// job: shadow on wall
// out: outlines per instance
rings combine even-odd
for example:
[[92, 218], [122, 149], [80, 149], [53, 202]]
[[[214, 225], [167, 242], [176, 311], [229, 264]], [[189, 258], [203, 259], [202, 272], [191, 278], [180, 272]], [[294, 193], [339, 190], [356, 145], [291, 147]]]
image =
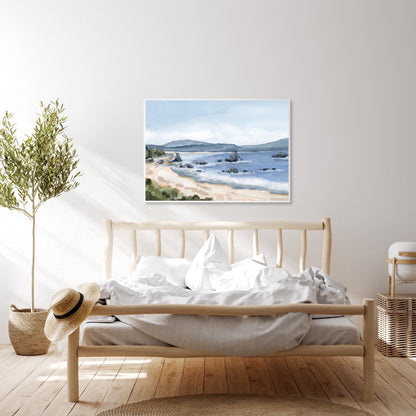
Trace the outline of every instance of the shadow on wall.
[[[141, 220], [196, 220], [196, 213], [199, 218], [216, 220], [211, 207], [202, 205], [197, 206], [189, 204], [157, 206], [143, 203], [144, 180], [139, 165], [129, 168], [116, 163], [86, 148], [78, 148], [80, 156], [80, 168], [84, 175], [80, 179], [80, 185], [77, 189], [49, 201], [39, 209], [37, 220], [36, 272], [35, 295], [39, 306], [48, 305], [50, 297], [57, 289], [90, 280], [101, 280], [103, 276], [104, 219], [140, 221]], [[0, 213], [2, 236], [0, 243], [1, 254], [7, 253], [1, 262], [2, 270], [7, 276], [7, 303], [28, 303], [21, 294], [25, 292], [26, 276], [30, 275], [31, 237], [30, 221], [19, 213], [1, 209]], [[130, 253], [123, 253], [129, 249], [130, 238], [120, 241], [120, 248], [125, 259], [130, 259]], [[165, 246], [168, 254], [170, 248]], [[176, 242], [172, 242], [172, 250]]]
[[[72, 287], [81, 282], [103, 280], [104, 221], [108, 219], [134, 221], [160, 220], [197, 221], [291, 219], [284, 216], [287, 207], [264, 205], [193, 203], [144, 204], [144, 179], [141, 163], [134, 166], [124, 166], [85, 148], [80, 148], [80, 168], [84, 174], [80, 181], [81, 185], [75, 190], [49, 201], [39, 211], [37, 226], [37, 239], [35, 299], [37, 307], [48, 307], [50, 298], [55, 291], [63, 287]], [[0, 297], [0, 343], [8, 342], [7, 330], [8, 310], [10, 304], [14, 303], [19, 307], [27, 307], [29, 303], [30, 249], [30, 221], [18, 213], [2, 209], [0, 213], [2, 232], [0, 242], [0, 265], [5, 285]], [[130, 235], [128, 232], [115, 238], [113, 276], [128, 276], [131, 264]], [[284, 235], [285, 267], [293, 271], [297, 269], [300, 241], [299, 234], [294, 232]], [[273, 266], [275, 259], [276, 234], [272, 232], [261, 232], [260, 239], [261, 244], [260, 251], [265, 253], [269, 264]], [[236, 261], [251, 256], [251, 232], [243, 232], [234, 238], [237, 244]], [[166, 233], [163, 243], [162, 256], [178, 256], [178, 235]], [[193, 257], [203, 242], [203, 233], [191, 234], [186, 256]], [[310, 245], [307, 264], [319, 265], [321, 240]], [[139, 247], [151, 255], [154, 242], [148, 244], [149, 235], [139, 241]], [[220, 236], [222, 247], [227, 248], [226, 233]], [[277, 214], [268, 218], [265, 208]]]
[[[82, 282], [103, 280], [104, 221], [109, 218], [116, 220], [144, 221], [149, 220], [205, 221], [228, 220], [248, 220], [269, 219], [264, 215], [264, 205], [229, 204], [193, 203], [144, 204], [144, 187], [143, 166], [138, 161], [137, 166], [124, 166], [87, 148], [77, 146], [80, 157], [80, 168], [83, 173], [78, 188], [57, 198], [50, 200], [39, 210], [37, 220], [37, 234], [35, 300], [37, 307], [47, 307], [51, 296], [57, 290], [63, 287], [72, 287]], [[0, 240], [0, 265], [6, 284], [2, 296], [2, 303], [8, 311], [9, 303], [15, 303], [19, 307], [26, 307], [29, 302], [29, 285], [31, 248], [30, 235], [30, 222], [21, 214], [1, 208], [0, 213], [2, 236]], [[130, 234], [126, 233], [115, 240], [116, 248], [113, 275], [126, 275], [130, 270], [131, 253], [130, 248]], [[252, 244], [250, 233], [238, 240], [242, 248], [236, 249], [236, 260], [250, 256]], [[178, 256], [177, 238], [171, 234], [164, 242], [162, 254], [166, 256]], [[191, 236], [187, 257], [192, 257], [203, 243], [202, 235]], [[7, 312], [3, 310], [0, 319], [0, 342], [7, 342]], [[270, 252], [269, 263], [273, 265], [275, 234], [266, 237], [266, 250], [261, 247], [261, 251]], [[287, 259], [294, 264], [297, 262], [297, 250], [292, 258]], [[223, 236], [223, 245], [226, 250], [226, 238]], [[148, 244], [142, 242], [142, 247]]]
[[[85, 174], [82, 179], [83, 191], [74, 194], [70, 201], [90, 225], [93, 221], [101, 249], [103, 248], [104, 228], [104, 220], [110, 218], [114, 220], [131, 221], [163, 220], [184, 221], [216, 221], [249, 220], [286, 219], [282, 213], [277, 217], [268, 218], [264, 208], [280, 207], [286, 212], [287, 205], [256, 204], [198, 203], [187, 202], [165, 203], [144, 203], [144, 165], [138, 162], [136, 166], [122, 165], [86, 149], [81, 149], [80, 153], [85, 169]], [[131, 254], [130, 232], [117, 232], [116, 236], [113, 269], [114, 275], [123, 275], [130, 270]], [[286, 252], [285, 264], [291, 271], [297, 271], [300, 251], [300, 233], [294, 232], [285, 236]], [[242, 232], [237, 234], [236, 260], [251, 256], [252, 236], [250, 232]], [[162, 256], [179, 256], [178, 234], [165, 232], [163, 237]], [[276, 233], [263, 234], [264, 243], [259, 249], [268, 253], [269, 264], [274, 264], [276, 255]], [[195, 232], [190, 235], [185, 256], [192, 258], [203, 243], [203, 233]], [[146, 241], [139, 239], [139, 251], [142, 250], [141, 254], [155, 254], [155, 240], [151, 232], [143, 235]], [[220, 235], [221, 243], [227, 249], [227, 235]], [[312, 264], [319, 265], [321, 243], [319, 243], [319, 255]]]
[[[189, 202], [165, 203], [144, 203], [144, 170], [141, 162], [134, 166], [124, 166], [82, 148], [82, 160], [88, 170], [83, 177], [83, 192], [74, 194], [70, 201], [90, 225], [94, 223], [94, 229], [101, 248], [103, 247], [104, 227], [104, 220], [110, 218], [114, 220], [136, 221], [157, 220], [202, 221], [234, 220], [285, 219], [282, 213], [275, 217], [268, 218], [264, 208], [283, 208], [285, 213], [287, 205], [253, 204], [196, 203]], [[130, 250], [130, 232], [118, 232], [116, 235], [113, 270], [115, 275], [123, 275], [130, 270], [131, 255]], [[285, 234], [285, 266], [292, 271], [297, 271], [300, 251], [300, 233], [296, 231]], [[276, 232], [260, 232], [261, 242], [260, 250], [265, 252], [270, 265], [275, 264], [276, 252]], [[251, 256], [252, 236], [250, 232], [239, 232], [236, 236], [236, 260]], [[179, 256], [178, 234], [166, 232], [163, 237], [162, 256]], [[186, 253], [186, 257], [193, 257], [203, 242], [203, 233], [190, 233]], [[155, 254], [155, 238], [150, 232], [142, 236], [147, 240], [139, 239], [139, 251], [142, 250], [141, 254]], [[309, 264], [320, 265], [321, 246], [322, 242], [320, 233], [316, 233], [320, 241], [310, 247], [309, 252], [313, 261]], [[220, 235], [221, 243], [227, 249], [227, 235]]]

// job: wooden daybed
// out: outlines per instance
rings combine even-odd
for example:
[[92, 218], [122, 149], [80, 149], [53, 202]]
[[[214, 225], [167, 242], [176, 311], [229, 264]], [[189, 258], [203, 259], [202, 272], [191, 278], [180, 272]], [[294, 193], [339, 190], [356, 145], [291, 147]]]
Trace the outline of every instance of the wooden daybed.
[[[113, 306], [96, 305], [90, 315], [166, 314], [242, 316], [253, 315], [274, 315], [292, 312], [302, 312], [310, 314], [345, 315], [363, 315], [363, 338], [362, 345], [300, 345], [289, 350], [279, 351], [265, 356], [269, 357], [290, 356], [363, 356], [363, 378], [362, 397], [363, 401], [373, 401], [374, 389], [375, 310], [374, 299], [364, 299], [362, 305], [295, 304], [260, 306], [179, 305], [165, 304]], [[275, 230], [277, 234], [276, 266], [281, 267], [283, 256], [283, 247], [282, 230], [299, 230], [301, 234], [300, 267], [301, 272], [305, 269], [308, 231], [322, 231], [323, 237], [321, 269], [330, 274], [331, 242], [331, 225], [330, 218], [325, 218], [321, 221], [313, 222], [283, 221], [245, 222], [138, 222], [140, 223], [106, 221], [105, 270], [106, 279], [110, 279], [112, 274], [113, 234], [115, 230], [131, 230], [133, 265], [138, 261], [137, 239], [138, 231], [155, 230], [157, 246], [157, 255], [161, 256], [162, 246], [162, 230], [177, 230], [180, 235], [180, 243], [181, 257], [185, 256], [186, 231], [202, 230], [207, 240], [210, 231], [228, 230], [228, 252], [230, 263], [234, 262], [234, 231], [245, 230], [253, 230], [253, 255], [259, 254], [259, 230]], [[217, 356], [221, 355], [175, 347], [134, 345], [79, 346], [79, 328], [68, 337], [68, 364], [67, 368], [69, 401], [79, 401], [79, 357], [138, 356], [184, 358]]]

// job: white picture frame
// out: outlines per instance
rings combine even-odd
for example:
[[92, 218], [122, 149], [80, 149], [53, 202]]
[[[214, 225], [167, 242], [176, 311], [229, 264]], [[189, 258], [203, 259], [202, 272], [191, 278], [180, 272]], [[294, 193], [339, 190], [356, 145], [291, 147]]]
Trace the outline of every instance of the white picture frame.
[[174, 202], [182, 203], [187, 202], [199, 203], [206, 202], [269, 203], [289, 203], [291, 199], [290, 166], [291, 155], [290, 148], [291, 102], [287, 99], [214, 100], [153, 99], [145, 101], [145, 130], [144, 134], [145, 154], [144, 168], [145, 188], [145, 202], [159, 203]]

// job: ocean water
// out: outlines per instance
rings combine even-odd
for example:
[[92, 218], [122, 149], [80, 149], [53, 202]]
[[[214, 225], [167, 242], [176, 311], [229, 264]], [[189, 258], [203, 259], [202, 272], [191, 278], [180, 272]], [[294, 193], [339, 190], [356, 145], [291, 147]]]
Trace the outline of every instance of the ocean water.
[[[247, 189], [262, 190], [279, 194], [289, 194], [289, 159], [272, 158], [272, 156], [275, 152], [267, 151], [262, 152], [238, 152], [238, 154], [243, 160], [236, 162], [225, 162], [225, 158], [229, 158], [232, 152], [207, 152], [203, 153], [195, 152], [180, 153], [182, 160], [182, 164], [192, 164], [194, 168], [180, 168], [181, 163], [176, 163], [171, 167], [173, 171], [182, 176], [190, 177], [199, 182], [228, 185], [234, 188], [241, 189]], [[205, 165], [198, 165], [192, 162], [196, 160], [203, 160], [208, 163]], [[238, 169], [238, 173], [230, 173], [224, 172], [232, 167]], [[218, 162], [221, 158], [222, 162]]]

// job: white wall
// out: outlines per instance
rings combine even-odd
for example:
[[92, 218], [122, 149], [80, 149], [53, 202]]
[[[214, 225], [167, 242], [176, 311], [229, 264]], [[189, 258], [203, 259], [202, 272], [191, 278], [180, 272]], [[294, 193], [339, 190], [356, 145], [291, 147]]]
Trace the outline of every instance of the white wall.
[[[415, 139], [414, 134], [416, 83], [416, 60], [414, 51], [416, 3], [411, 0], [337, 0], [241, 0], [51, 1], [7, 1], [0, 0], [0, 116], [7, 109], [13, 112], [21, 134], [30, 132], [41, 100], [60, 98], [67, 110], [71, 135], [80, 154], [84, 175], [78, 189], [46, 204], [39, 212], [36, 300], [39, 306], [47, 306], [52, 293], [59, 288], [102, 277], [103, 222], [106, 218], [135, 220], [152, 219], [209, 220], [302, 219], [315, 220], [327, 215], [333, 217], [334, 239], [333, 276], [348, 286], [353, 302], [386, 289], [386, 253], [390, 242], [416, 239], [414, 172]], [[145, 98], [288, 98], [292, 100], [292, 204], [233, 205], [223, 204], [145, 205], [143, 199], [143, 103]], [[0, 208], [0, 271], [3, 288], [0, 292], [0, 343], [7, 343], [8, 304], [14, 303], [21, 307], [29, 305], [30, 245], [30, 221], [17, 213]]]

